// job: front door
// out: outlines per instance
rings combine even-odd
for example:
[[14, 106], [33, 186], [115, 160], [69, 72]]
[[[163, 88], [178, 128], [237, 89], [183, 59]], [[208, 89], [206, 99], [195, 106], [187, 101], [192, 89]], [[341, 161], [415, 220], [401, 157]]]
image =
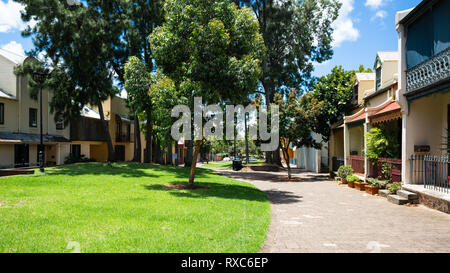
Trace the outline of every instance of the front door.
[[121, 145], [116, 145], [115, 147], [115, 151], [116, 161], [120, 162], [124, 162], [125, 160], [125, 146]]
[[18, 144], [16, 145], [15, 146], [15, 167], [17, 168], [21, 167], [25, 167], [29, 166], [29, 145], [27, 144]]

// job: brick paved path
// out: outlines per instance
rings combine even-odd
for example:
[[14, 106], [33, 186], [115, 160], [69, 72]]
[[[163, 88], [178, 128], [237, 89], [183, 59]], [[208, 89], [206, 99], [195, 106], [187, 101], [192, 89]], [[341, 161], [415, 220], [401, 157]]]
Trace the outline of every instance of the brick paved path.
[[276, 182], [277, 175], [287, 175], [283, 173], [279, 174], [259, 172], [245, 173], [220, 170], [219, 173], [228, 177], [248, 182], [266, 192], [271, 202], [272, 212], [272, 220], [265, 245], [261, 252], [327, 252], [356, 252], [360, 253], [371, 252], [450, 252], [450, 215], [421, 206], [416, 207], [398, 206], [390, 203], [382, 197], [368, 195], [345, 186], [339, 186], [335, 181], [327, 181], [326, 176], [307, 173], [297, 172], [296, 176], [302, 177], [305, 182]]

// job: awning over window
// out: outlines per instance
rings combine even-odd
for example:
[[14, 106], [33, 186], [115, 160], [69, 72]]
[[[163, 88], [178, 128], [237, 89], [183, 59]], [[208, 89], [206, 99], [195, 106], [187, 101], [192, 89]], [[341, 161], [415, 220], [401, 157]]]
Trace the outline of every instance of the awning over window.
[[[11, 144], [18, 143], [26, 143], [30, 144], [35, 143], [40, 143], [40, 135], [38, 134], [15, 133], [6, 132], [0, 132], [0, 142], [13, 143]], [[71, 141], [62, 136], [54, 135], [44, 135], [43, 138], [43, 142], [46, 143], [54, 143], [69, 142]]]
[[361, 122], [365, 121], [366, 117], [366, 113], [365, 111], [361, 111], [361, 112], [356, 114], [352, 116], [347, 116], [345, 119], [346, 123], [352, 123]]
[[387, 122], [400, 119], [402, 118], [401, 107], [399, 103], [397, 102], [392, 101], [388, 101], [388, 102], [378, 107], [368, 109], [369, 121], [370, 123], [375, 124], [380, 123]]

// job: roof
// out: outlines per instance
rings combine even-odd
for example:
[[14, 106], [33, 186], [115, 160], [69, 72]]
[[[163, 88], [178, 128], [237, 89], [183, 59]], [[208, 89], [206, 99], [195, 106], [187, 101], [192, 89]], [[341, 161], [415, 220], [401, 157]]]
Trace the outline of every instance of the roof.
[[1, 89], [0, 90], [0, 98], [12, 99], [16, 99], [16, 97], [12, 95]]
[[399, 11], [396, 14], [396, 25], [398, 25], [402, 22], [404, 18], [408, 16], [414, 8], [411, 8], [411, 9]]
[[401, 117], [401, 106], [398, 102], [394, 101], [387, 101], [387, 102], [380, 106], [368, 109], [369, 118], [372, 124], [373, 123], [379, 123], [393, 120], [402, 118]]
[[356, 75], [355, 76], [358, 81], [374, 81], [376, 77], [376, 74], [374, 73], [356, 73]]
[[[87, 105], [82, 109], [81, 114], [81, 116], [84, 117], [96, 119], [101, 119], [99, 112], [94, 110], [93, 108]], [[105, 120], [109, 120], [109, 118], [105, 117]]]
[[23, 64], [23, 63], [27, 57], [10, 51], [5, 49], [1, 49], [0, 47], [0, 56], [2, 56], [12, 62], [16, 65], [18, 65]]
[[424, 12], [435, 3], [439, 1], [440, 0], [424, 0], [420, 3], [407, 14], [407, 15], [400, 19], [399, 24], [406, 25], [411, 23], [416, 19], [420, 17], [423, 13]]
[[[38, 134], [16, 133], [6, 132], [0, 132], [0, 142], [31, 143], [39, 143], [40, 141], [40, 135]], [[43, 135], [43, 139], [44, 143], [70, 142], [71, 141], [62, 136], [56, 135]]]
[[363, 108], [359, 113], [358, 113], [352, 116], [348, 116], [345, 118], [345, 122], [347, 123], [351, 123], [363, 120], [367, 119], [366, 118], [366, 113]]
[[382, 62], [389, 61], [398, 61], [399, 59], [399, 52], [397, 51], [379, 51], [381, 52], [377, 52], [378, 57], [379, 57]]

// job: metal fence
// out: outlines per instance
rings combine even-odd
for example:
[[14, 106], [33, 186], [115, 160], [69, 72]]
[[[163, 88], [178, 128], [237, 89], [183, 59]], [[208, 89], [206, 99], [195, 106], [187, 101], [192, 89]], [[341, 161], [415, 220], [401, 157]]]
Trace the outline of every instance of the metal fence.
[[411, 155], [410, 160], [410, 175], [412, 184], [424, 185], [425, 188], [430, 189], [437, 191], [448, 193], [450, 192], [450, 182], [449, 171], [450, 157], [449, 155], [443, 156], [421, 155]]

